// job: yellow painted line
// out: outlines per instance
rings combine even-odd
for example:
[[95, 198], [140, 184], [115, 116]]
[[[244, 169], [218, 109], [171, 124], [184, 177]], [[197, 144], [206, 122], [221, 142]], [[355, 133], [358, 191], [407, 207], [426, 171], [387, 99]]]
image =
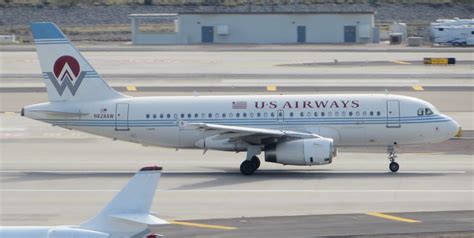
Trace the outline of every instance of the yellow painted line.
[[203, 228], [218, 229], [229, 230], [233, 230], [237, 229], [236, 227], [224, 226], [212, 225], [197, 223], [186, 222], [176, 221], [169, 221], [170, 224], [181, 225], [185, 226], [189, 226]]
[[411, 87], [416, 91], [422, 91], [425, 89], [420, 85], [415, 85]]
[[394, 60], [390, 62], [401, 64], [407, 65], [411, 64], [411, 63], [403, 61], [395, 60]]
[[386, 214], [382, 213], [372, 212], [368, 213], [365, 213], [368, 215], [382, 218], [392, 220], [403, 222], [412, 223], [420, 223], [421, 221], [405, 218], [400, 217]]
[[126, 89], [127, 87], [127, 91], [137, 91], [137, 88], [134, 86], [127, 86]]
[[277, 91], [277, 86], [273, 85], [270, 85], [266, 87], [266, 90], [269, 91]]
[[13, 112], [10, 112], [8, 111], [3, 113], [6, 115], [14, 115], [17, 113]]

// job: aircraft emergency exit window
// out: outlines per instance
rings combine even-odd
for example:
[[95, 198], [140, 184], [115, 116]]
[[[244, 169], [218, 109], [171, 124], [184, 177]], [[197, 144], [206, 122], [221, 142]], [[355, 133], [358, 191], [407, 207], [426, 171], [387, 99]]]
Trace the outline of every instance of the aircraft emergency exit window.
[[433, 113], [433, 111], [429, 108], [425, 108], [425, 115], [432, 115]]
[[149, 119], [150, 115], [148, 114], [146, 114], [146, 119]]
[[424, 114], [424, 109], [423, 108], [419, 108], [417, 111], [417, 115], [419, 116], [423, 116]]

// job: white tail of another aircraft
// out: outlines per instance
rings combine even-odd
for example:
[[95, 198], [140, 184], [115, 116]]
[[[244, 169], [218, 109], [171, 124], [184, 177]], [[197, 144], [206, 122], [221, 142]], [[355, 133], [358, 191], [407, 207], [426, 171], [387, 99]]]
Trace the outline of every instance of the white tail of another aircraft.
[[59, 28], [54, 23], [48, 22], [31, 23], [31, 26], [34, 40], [37, 50], [38, 56], [42, 71], [42, 76], [45, 82], [50, 102], [63, 101], [86, 100], [99, 100], [117, 98], [125, 96], [112, 89], [101, 77], [76, 48], [72, 44]]
[[161, 173], [161, 167], [145, 167], [140, 170], [129, 182], [105, 207], [100, 213], [93, 218], [79, 226], [82, 229], [97, 231], [111, 234], [130, 235], [134, 237], [142, 237], [150, 233], [147, 226], [154, 225], [168, 224], [167, 222], [150, 214], [150, 210], [153, 200], [155, 191], [158, 184]]

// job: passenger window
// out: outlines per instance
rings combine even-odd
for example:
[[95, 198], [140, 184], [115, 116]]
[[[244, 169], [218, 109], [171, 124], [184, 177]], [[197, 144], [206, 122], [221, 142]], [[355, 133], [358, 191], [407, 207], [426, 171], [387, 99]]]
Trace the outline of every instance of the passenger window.
[[167, 118], [171, 118], [171, 115], [169, 114], [167, 114]]
[[189, 113], [187, 116], [189, 118], [193, 117], [191, 116], [193, 115]]
[[341, 113], [342, 117], [345, 117], [346, 116], [346, 112], [344, 111]]
[[184, 114], [180, 114], [180, 117], [183, 118], [184, 118]]
[[219, 113], [215, 113], [215, 118], [219, 118]]
[[254, 118], [252, 117], [254, 117], [254, 113], [250, 113], [250, 117]]
[[424, 114], [424, 109], [423, 108], [419, 108], [417, 111], [417, 115], [419, 116], [423, 116]]
[[236, 117], [239, 118], [240, 117], [240, 113], [236, 113]]
[[293, 117], [294, 113], [293, 115], [293, 112], [290, 112], [290, 117]]
[[332, 112], [328, 112], [327, 115], [329, 117], [333, 116], [332, 115]]
[[365, 117], [367, 116], [367, 112], [365, 110], [363, 113], [364, 118]]
[[372, 111], [370, 111], [370, 116], [373, 116], [374, 114], [374, 112]]
[[197, 114], [196, 112], [194, 115], [195, 118], [198, 118], [199, 116], [198, 112]]
[[431, 109], [429, 108], [425, 108], [425, 115], [432, 115], [433, 113]]
[[257, 117], [261, 117], [261, 113], [257, 113]]
[[203, 118], [205, 118], [205, 113], [201, 113], [201, 118], [205, 119]]
[[247, 113], [243, 113], [243, 117], [247, 117]]
[[153, 118], [156, 119], [157, 117], [157, 115], [155, 114], [153, 114]]
[[160, 115], [161, 120], [164, 116], [163, 114], [160, 114]]
[[353, 117], [351, 116], [353, 116], [353, 112], [351, 112], [353, 111], [349, 112], [349, 116]]
[[208, 116], [208, 118], [212, 118], [212, 113], [209, 113]]
[[360, 116], [360, 112], [358, 110], [355, 115], [358, 117]]
[[222, 118], [226, 118], [226, 114], [224, 112], [222, 115]]
[[380, 116], [381, 114], [381, 112], [379, 111], [377, 111], [377, 116]]
[[267, 118], [268, 117], [268, 113], [266, 112], [264, 112], [264, 117]]
[[275, 117], [275, 113], [273, 112], [272, 111], [270, 115], [272, 116], [270, 117]]
[[325, 116], [325, 112], [321, 112], [321, 117], [324, 117]]
[[339, 112], [335, 112], [335, 117], [338, 117], [339, 116]]
[[229, 118], [233, 118], [233, 113], [229, 113]]
[[146, 114], [146, 119], [149, 119], [150, 115], [148, 114]]
[[307, 112], [307, 117], [311, 117], [311, 112]]
[[300, 112], [300, 117], [304, 117], [304, 112]]
[[318, 117], [318, 112], [314, 112], [314, 117]]
[[178, 114], [174, 113], [176, 114], [173, 115], [175, 119], [178, 119]]

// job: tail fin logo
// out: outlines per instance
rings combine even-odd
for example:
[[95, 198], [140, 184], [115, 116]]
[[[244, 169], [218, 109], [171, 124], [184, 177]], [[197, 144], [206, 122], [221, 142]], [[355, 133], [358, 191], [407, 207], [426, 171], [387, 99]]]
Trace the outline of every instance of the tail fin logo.
[[68, 55], [65, 55], [58, 58], [55, 62], [53, 68], [53, 72], [46, 72], [47, 75], [51, 82], [54, 86], [61, 97], [65, 90], [67, 87], [73, 96], [74, 96], [83, 80], [86, 74], [86, 71], [80, 71], [80, 65], [78, 61], [73, 57]]

